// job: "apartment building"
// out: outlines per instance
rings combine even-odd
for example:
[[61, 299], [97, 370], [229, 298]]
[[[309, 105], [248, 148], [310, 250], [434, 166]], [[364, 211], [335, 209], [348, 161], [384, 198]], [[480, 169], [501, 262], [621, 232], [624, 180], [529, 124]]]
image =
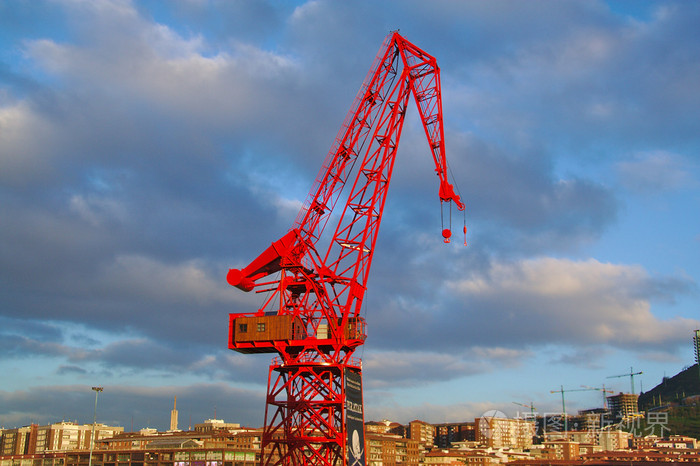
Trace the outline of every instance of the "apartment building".
[[455, 443], [469, 441], [475, 441], [475, 426], [474, 422], [464, 422], [460, 423], [448, 423], [434, 424], [435, 432], [434, 446], [443, 449], [452, 447]]
[[475, 427], [476, 441], [481, 444], [493, 448], [497, 448], [510, 447], [520, 449], [530, 448], [533, 443], [533, 438], [535, 434], [535, 424], [529, 420], [517, 418], [483, 417], [475, 418]]
[[[0, 439], [0, 455], [14, 455], [37, 454], [61, 451], [86, 450], [90, 449], [93, 426], [92, 424], [79, 425], [71, 422], [62, 422], [41, 426], [34, 424], [28, 426], [12, 429], [6, 429]], [[103, 424], [95, 424], [94, 428], [96, 441], [116, 435], [124, 431], [123, 427], [108, 426]]]
[[36, 425], [32, 425], [13, 429], [7, 429], [3, 431], [3, 435], [0, 438], [0, 455], [17, 455], [21, 454], [34, 453], [35, 448], [32, 444], [31, 438], [33, 432], [36, 432]]
[[[209, 466], [258, 466], [260, 459], [262, 429], [240, 429], [235, 433], [229, 433], [226, 429], [182, 432], [178, 431], [157, 432], [152, 429], [145, 429], [137, 433], [124, 433], [121, 428], [112, 438], [104, 438], [96, 441], [92, 455], [93, 466], [182, 466], [186, 465]], [[86, 466], [89, 461], [89, 449], [81, 448], [30, 453], [28, 448], [24, 448], [25, 453], [0, 455], [0, 466]], [[14, 432], [10, 432], [10, 438], [18, 438]], [[23, 433], [29, 428], [23, 428], [19, 430]], [[35, 432], [39, 426], [34, 426]]]
[[466, 460], [467, 452], [458, 450], [446, 449], [435, 449], [426, 454], [424, 461], [425, 466], [464, 466]]
[[365, 438], [367, 466], [416, 466], [420, 463], [419, 452], [419, 444], [417, 441], [392, 434], [383, 434], [367, 432]]
[[546, 441], [544, 444], [543, 454], [544, 458], [551, 460], [563, 460], [568, 461], [580, 459], [580, 443], [564, 439], [558, 439], [551, 441]]
[[424, 460], [426, 453], [433, 449], [436, 430], [434, 426], [423, 421], [415, 420], [410, 422], [405, 436], [418, 442], [419, 448], [419, 457], [421, 462]]
[[591, 444], [600, 447], [600, 451], [609, 451], [630, 448], [633, 436], [631, 433], [619, 430], [583, 430], [583, 431], [549, 432], [545, 434], [545, 442], [562, 441], [567, 441], [576, 442], [582, 444]]
[[698, 449], [699, 443], [697, 439], [678, 435], [672, 435], [668, 437], [661, 437], [654, 435], [650, 435], [643, 437], [634, 437], [629, 440], [632, 445], [632, 448], [641, 450], [644, 449], [660, 448], [683, 449]]

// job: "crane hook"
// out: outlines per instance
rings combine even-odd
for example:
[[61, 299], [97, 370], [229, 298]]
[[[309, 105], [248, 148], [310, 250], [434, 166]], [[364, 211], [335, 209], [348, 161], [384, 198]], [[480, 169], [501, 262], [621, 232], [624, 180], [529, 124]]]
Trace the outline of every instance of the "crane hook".
[[444, 239], [444, 243], [450, 243], [450, 238], [452, 234], [451, 230], [448, 228], [446, 228], [442, 230], [442, 235]]

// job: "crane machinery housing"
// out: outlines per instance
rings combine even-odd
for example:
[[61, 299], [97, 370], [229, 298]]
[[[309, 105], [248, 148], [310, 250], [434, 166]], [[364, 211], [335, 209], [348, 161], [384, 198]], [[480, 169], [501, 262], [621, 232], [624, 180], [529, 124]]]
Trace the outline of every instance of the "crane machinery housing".
[[[412, 95], [416, 103], [438, 175], [441, 208], [450, 208], [452, 202], [462, 212], [465, 207], [447, 177], [439, 68], [434, 58], [402, 37], [397, 31], [386, 37], [336, 138], [292, 228], [243, 269], [229, 269], [227, 283], [242, 290], [268, 293], [262, 305], [257, 311], [229, 314], [229, 348], [241, 353], [277, 353], [269, 368], [261, 464], [365, 466], [365, 453], [361, 363], [352, 353], [366, 340], [366, 322], [360, 314], [371, 263], [408, 102]], [[351, 173], [355, 176], [327, 248], [319, 242]], [[452, 227], [443, 225], [443, 236], [448, 243]]]

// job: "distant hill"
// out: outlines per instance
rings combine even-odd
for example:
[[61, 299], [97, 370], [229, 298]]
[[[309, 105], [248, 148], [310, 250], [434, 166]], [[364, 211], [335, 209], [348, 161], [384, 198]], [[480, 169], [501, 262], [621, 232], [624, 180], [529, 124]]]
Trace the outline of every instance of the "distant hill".
[[[638, 404], [640, 411], [645, 411], [657, 409], [663, 407], [680, 406], [684, 404], [683, 400], [694, 395], [700, 395], [700, 375], [698, 365], [694, 365], [684, 370], [672, 377], [664, 377], [661, 383], [652, 389], [639, 395]], [[698, 403], [698, 400], [685, 400], [689, 404]]]
[[[639, 410], [649, 412], [667, 412], [668, 422], [665, 426], [669, 434], [683, 435], [700, 439], [700, 376], [697, 363], [672, 377], [664, 377], [661, 383], [652, 389], [640, 395], [638, 401]], [[649, 428], [644, 421], [642, 432]]]

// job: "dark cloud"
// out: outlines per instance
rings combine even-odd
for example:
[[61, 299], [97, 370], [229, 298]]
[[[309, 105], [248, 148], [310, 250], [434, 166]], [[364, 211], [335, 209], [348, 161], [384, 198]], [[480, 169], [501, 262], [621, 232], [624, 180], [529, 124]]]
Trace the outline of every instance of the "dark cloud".
[[66, 352], [61, 345], [54, 343], [46, 343], [23, 336], [19, 335], [5, 334], [3, 332], [0, 347], [3, 354], [2, 358], [4, 359], [22, 356], [22, 357], [60, 355], [65, 355]]
[[599, 346], [588, 347], [582, 346], [573, 351], [554, 355], [552, 362], [556, 364], [561, 364], [572, 365], [587, 369], [601, 369], [604, 367], [601, 363], [601, 358], [610, 353], [609, 349]]
[[63, 334], [60, 328], [50, 323], [41, 321], [9, 318], [5, 316], [0, 316], [0, 333], [7, 336], [14, 335], [30, 335], [40, 340], [48, 342], [59, 342], [62, 338]]
[[57, 369], [56, 373], [60, 375], [68, 375], [72, 374], [83, 375], [89, 374], [87, 370], [81, 367], [73, 365], [62, 365]]
[[203, 35], [209, 43], [221, 47], [226, 47], [228, 41], [247, 41], [263, 44], [283, 29], [286, 18], [294, 8], [294, 2], [280, 5], [269, 1], [259, 1], [255, 2], [215, 0], [207, 2], [176, 1], [164, 8], [156, 1], [139, 2], [135, 6], [142, 16], [148, 17], [159, 23], [167, 23], [181, 35], [194, 34]]
[[[598, 236], [616, 219], [617, 203], [611, 190], [599, 183], [578, 177], [558, 178], [553, 172], [553, 157], [542, 148], [533, 148], [517, 155], [509, 155], [478, 142], [467, 140], [457, 146], [459, 152], [468, 154], [468, 169], [461, 173], [467, 187], [464, 197], [469, 200], [470, 217], [485, 225], [477, 243], [490, 245], [496, 249], [515, 253], [516, 248], [526, 254], [548, 251], [569, 250]], [[509, 241], [514, 248], [509, 247]]]

